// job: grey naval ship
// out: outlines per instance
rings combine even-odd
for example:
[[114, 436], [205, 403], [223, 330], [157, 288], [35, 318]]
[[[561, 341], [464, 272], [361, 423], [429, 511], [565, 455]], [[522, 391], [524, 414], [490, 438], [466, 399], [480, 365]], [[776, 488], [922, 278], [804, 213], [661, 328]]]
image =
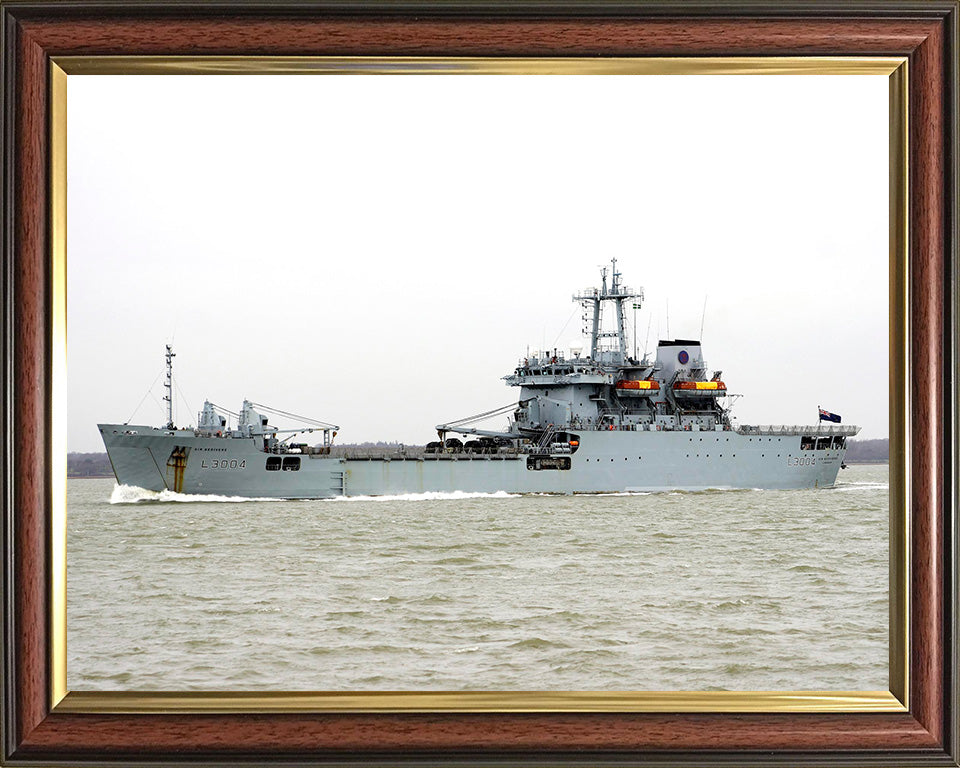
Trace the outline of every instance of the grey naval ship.
[[[196, 428], [177, 428], [172, 417], [172, 349], [167, 345], [166, 426], [158, 427], [123, 424], [98, 424], [118, 483], [150, 490], [249, 497], [312, 498], [453, 492], [563, 494], [676, 490], [825, 488], [834, 485], [843, 461], [847, 438], [858, 433], [860, 427], [827, 425], [738, 425], [730, 417], [728, 392], [721, 371], [708, 371], [699, 340], [677, 339], [659, 340], [654, 356], [627, 349], [626, 311], [643, 300], [643, 293], [624, 286], [614, 258], [611, 268], [601, 270], [601, 285], [572, 296], [583, 307], [590, 354], [574, 349], [569, 357], [555, 350], [528, 355], [503, 380], [520, 391], [516, 404], [436, 427], [439, 440], [428, 443], [425, 452], [397, 451], [374, 456], [334, 455], [331, 448], [339, 426], [300, 417], [295, 429], [282, 430], [270, 425], [270, 415], [294, 417], [246, 400], [237, 414], [205, 401]], [[498, 416], [507, 416], [509, 426], [503, 431], [484, 430], [473, 425]], [[322, 443], [295, 442], [296, 435], [322, 433]], [[821, 410], [820, 418], [838, 422], [839, 417]]]

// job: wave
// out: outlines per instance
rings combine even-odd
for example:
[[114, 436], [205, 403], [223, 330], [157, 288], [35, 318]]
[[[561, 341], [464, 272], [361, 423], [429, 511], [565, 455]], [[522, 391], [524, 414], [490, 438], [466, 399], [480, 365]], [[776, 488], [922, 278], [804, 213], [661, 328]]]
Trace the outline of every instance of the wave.
[[511, 649], [521, 649], [544, 650], [552, 648], [569, 648], [571, 647], [567, 642], [554, 640], [550, 640], [536, 636], [533, 636], [528, 638], [511, 643], [507, 647]]
[[[621, 497], [644, 496], [652, 495], [657, 492], [652, 491], [628, 490], [627, 491], [609, 492], [578, 492], [573, 495], [579, 497]], [[558, 494], [539, 493], [531, 495], [548, 496], [554, 496]]]
[[115, 504], [162, 503], [169, 502], [192, 503], [203, 503], [212, 502], [231, 503], [261, 501], [282, 501], [282, 499], [242, 497], [238, 496], [226, 496], [211, 494], [186, 494], [165, 490], [158, 492], [149, 490], [134, 486], [122, 485], [115, 485], [108, 503]]
[[501, 491], [491, 493], [454, 491], [452, 492], [431, 492], [390, 495], [366, 496], [340, 496], [327, 500], [333, 502], [406, 501], [416, 501], [459, 500], [479, 498], [491, 498], [495, 499], [508, 498], [517, 498], [521, 494], [513, 494]]
[[854, 491], [877, 490], [889, 490], [889, 483], [865, 482], [845, 482], [838, 483], [830, 490], [837, 491]]

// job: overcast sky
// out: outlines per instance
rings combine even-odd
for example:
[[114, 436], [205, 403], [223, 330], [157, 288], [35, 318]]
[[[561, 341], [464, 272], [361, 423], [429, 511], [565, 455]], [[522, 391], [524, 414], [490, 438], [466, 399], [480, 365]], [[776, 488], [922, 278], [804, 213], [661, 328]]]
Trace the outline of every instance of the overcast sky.
[[69, 451], [102, 451], [97, 422], [163, 423], [164, 344], [175, 344], [178, 425], [194, 424], [205, 397], [236, 412], [245, 398], [341, 425], [338, 443], [388, 439], [419, 444], [435, 438], [434, 425], [517, 401], [518, 391], [501, 382], [530, 347], [568, 348], [581, 337], [581, 312], [570, 295], [599, 281], [599, 267], [617, 256], [626, 283], [647, 293], [636, 320], [639, 351], [665, 337], [699, 338], [702, 319], [704, 358], [741, 397], [733, 411], [741, 424], [816, 423], [818, 404], [863, 427], [861, 438], [887, 437], [888, 216], [887, 78], [882, 76], [69, 76], [68, 81], [68, 257]]

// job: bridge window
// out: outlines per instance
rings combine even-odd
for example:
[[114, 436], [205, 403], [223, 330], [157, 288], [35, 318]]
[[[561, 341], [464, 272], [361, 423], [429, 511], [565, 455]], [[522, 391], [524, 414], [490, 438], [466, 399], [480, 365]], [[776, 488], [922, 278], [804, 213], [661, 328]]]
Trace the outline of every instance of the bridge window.
[[817, 450], [822, 450], [829, 449], [831, 442], [831, 437], [822, 437], [817, 440]]
[[294, 457], [284, 457], [283, 460], [282, 467], [283, 471], [299, 471], [300, 467], [300, 459], [299, 455]]
[[271, 456], [266, 458], [266, 470], [271, 471], [276, 471], [280, 470], [281, 466], [281, 458], [278, 456]]
[[844, 448], [845, 444], [845, 436], [834, 436], [833, 439], [833, 443], [832, 447], [835, 449], [840, 449]]
[[802, 436], [800, 443], [800, 450], [814, 450], [816, 443], [816, 438], [809, 436]]

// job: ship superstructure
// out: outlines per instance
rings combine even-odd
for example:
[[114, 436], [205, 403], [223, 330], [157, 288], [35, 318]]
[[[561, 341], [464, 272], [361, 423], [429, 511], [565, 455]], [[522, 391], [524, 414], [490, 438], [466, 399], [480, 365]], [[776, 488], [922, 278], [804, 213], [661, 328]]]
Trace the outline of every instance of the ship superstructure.
[[[523, 359], [513, 374], [505, 377], [506, 383], [521, 388], [520, 405], [514, 417], [514, 428], [521, 434], [536, 434], [549, 429], [610, 431], [715, 429], [719, 426], [730, 427], [730, 422], [720, 402], [728, 394], [719, 370], [709, 379], [699, 340], [659, 340], [655, 357], [639, 359], [628, 354], [625, 317], [627, 301], [639, 308], [644, 293], [623, 287], [614, 258], [608, 287], [606, 268], [601, 271], [602, 287], [585, 290], [572, 298], [582, 304], [589, 324], [590, 354], [585, 358], [574, 352], [570, 360], [557, 351]], [[606, 332], [600, 327], [605, 305], [609, 305], [615, 320], [615, 328]]]
[[[614, 259], [610, 269], [601, 270], [601, 285], [572, 296], [583, 308], [590, 353], [575, 348], [568, 357], [558, 350], [528, 354], [504, 380], [520, 390], [517, 404], [436, 426], [439, 440], [428, 443], [422, 455], [401, 451], [379, 456], [331, 456], [331, 446], [339, 426], [246, 402], [235, 415], [206, 401], [195, 428], [175, 429], [171, 409], [166, 428], [104, 424], [98, 425], [119, 483], [155, 490], [265, 497], [299, 498], [416, 493], [435, 491], [572, 493], [743, 488], [813, 488], [833, 486], [842, 463], [848, 437], [860, 431], [856, 426], [737, 426], [724, 403], [731, 398], [720, 371], [709, 371], [698, 339], [659, 340], [654, 356], [628, 349], [626, 309], [639, 307], [645, 296], [623, 285]], [[301, 422], [292, 430], [277, 430], [260, 411], [268, 411]], [[487, 430], [474, 425], [499, 415], [508, 416], [507, 430]], [[292, 436], [322, 431], [321, 444], [294, 443]], [[168, 382], [171, 376], [172, 349], [167, 348]], [[230, 430], [226, 416], [233, 416], [238, 426]]]

